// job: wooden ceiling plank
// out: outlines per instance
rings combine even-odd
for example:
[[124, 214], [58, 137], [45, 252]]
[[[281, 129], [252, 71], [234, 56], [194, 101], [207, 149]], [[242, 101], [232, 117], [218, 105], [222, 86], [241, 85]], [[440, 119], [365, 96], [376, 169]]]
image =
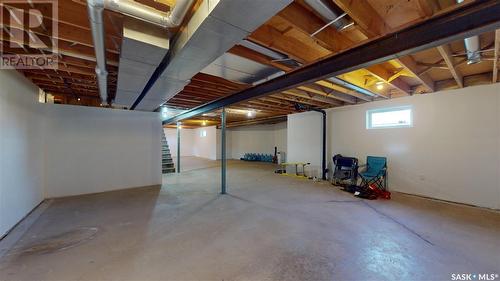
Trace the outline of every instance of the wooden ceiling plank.
[[451, 49], [450, 49], [449, 45], [444, 45], [437, 47], [437, 48], [440, 54], [443, 58], [451, 73], [457, 84], [460, 88], [463, 88], [464, 86], [463, 80], [463, 76], [456, 68]]
[[358, 25], [363, 33], [369, 38], [374, 37], [385, 34], [389, 32], [389, 30], [383, 19], [377, 12], [370, 4], [367, 0], [333, 0], [333, 2], [351, 17]]
[[[296, 2], [293, 2], [276, 15], [286, 21], [286, 22], [309, 35], [320, 29], [326, 24], [323, 20], [319, 18], [313, 13]], [[335, 28], [328, 26], [314, 37], [321, 46], [333, 52], [337, 52], [353, 45], [353, 42], [338, 32]]]
[[435, 0], [417, 0], [416, 3], [419, 9], [419, 14], [423, 17], [431, 17], [439, 8], [436, 3]]
[[[49, 25], [45, 27], [45, 30], [41, 27], [30, 29], [30, 31], [39, 36], [55, 38], [72, 44], [74, 43], [79, 44], [93, 48], [93, 43], [91, 33], [87, 30], [72, 26], [62, 23], [58, 23], [57, 37], [53, 37], [49, 36], [52, 32], [52, 27]], [[18, 24], [14, 21], [10, 21], [8, 17], [3, 17], [2, 23], [4, 27], [12, 30], [25, 31], [24, 26]], [[105, 36], [105, 45], [108, 52], [119, 54], [119, 50], [117, 48], [113, 48], [114, 44], [110, 36]]]
[[283, 35], [282, 33], [275, 28], [267, 24], [264, 24], [247, 37], [248, 39], [254, 42], [262, 45], [279, 52], [288, 54], [293, 59], [302, 63], [315, 61], [323, 57], [323, 55], [317, 53], [315, 49], [295, 38], [288, 36]]

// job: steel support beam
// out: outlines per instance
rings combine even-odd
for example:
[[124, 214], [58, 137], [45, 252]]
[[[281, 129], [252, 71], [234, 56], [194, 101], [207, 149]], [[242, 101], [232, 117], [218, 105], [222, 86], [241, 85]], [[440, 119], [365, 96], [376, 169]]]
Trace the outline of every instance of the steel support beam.
[[227, 164], [226, 153], [226, 110], [223, 106], [221, 114], [221, 194], [226, 194], [226, 168]]
[[500, 28], [500, 0], [486, 0], [484, 1], [474, 1], [453, 10], [399, 31], [379, 38], [367, 43], [296, 70], [274, 79], [237, 93], [194, 108], [164, 121], [164, 124], [172, 123], [236, 103], [266, 95], [294, 88], [301, 85], [324, 79], [398, 58], [420, 51], [438, 46]]
[[180, 173], [180, 167], [181, 149], [180, 150], [181, 145], [180, 143], [181, 137], [181, 122], [177, 122], [177, 173]]

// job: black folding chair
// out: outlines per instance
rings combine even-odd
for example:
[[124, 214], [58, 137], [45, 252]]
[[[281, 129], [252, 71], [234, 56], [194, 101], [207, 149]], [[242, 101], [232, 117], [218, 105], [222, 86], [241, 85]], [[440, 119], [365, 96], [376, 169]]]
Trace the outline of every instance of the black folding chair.
[[333, 157], [333, 162], [335, 166], [332, 179], [332, 184], [342, 186], [354, 185], [357, 183], [358, 175], [358, 159], [353, 157], [344, 157], [339, 154]]

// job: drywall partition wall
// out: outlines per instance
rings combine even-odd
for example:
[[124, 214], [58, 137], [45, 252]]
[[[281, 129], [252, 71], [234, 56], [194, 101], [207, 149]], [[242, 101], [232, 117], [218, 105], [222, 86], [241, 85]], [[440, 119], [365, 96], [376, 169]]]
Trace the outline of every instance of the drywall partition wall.
[[48, 197], [55, 197], [100, 192], [142, 186], [158, 185], [162, 183], [161, 168], [161, 133], [162, 127], [159, 113], [64, 105], [53, 105], [45, 104], [46, 121], [44, 127], [46, 134], [46, 189]]
[[[391, 190], [491, 208], [500, 209], [500, 115], [500, 84], [494, 84], [408, 97], [328, 110], [328, 124], [330, 139], [330, 156], [337, 153], [360, 158], [360, 162], [364, 163], [367, 155], [378, 155], [388, 157], [389, 169], [389, 186]], [[399, 106], [412, 105], [414, 122], [412, 128], [366, 130], [365, 117], [367, 109]]]
[[284, 151], [286, 152], [287, 138], [286, 134], [287, 128], [286, 122], [269, 125], [258, 125], [238, 127], [232, 128], [227, 130], [228, 142], [227, 140], [228, 154], [227, 152], [228, 158], [239, 159], [244, 156], [245, 153], [257, 153], [274, 154], [274, 148], [277, 147], [278, 151]]
[[[181, 128], [181, 157], [188, 156], [193, 156], [193, 147], [195, 131], [196, 130], [190, 129]], [[172, 157], [177, 157], [177, 129], [169, 128], [164, 128], [165, 135], [167, 140]], [[174, 161], [175, 163], [175, 158]]]
[[280, 122], [282, 123], [275, 124], [274, 127], [274, 146], [277, 147], [278, 151], [282, 151], [286, 153], [287, 149], [287, 122]]
[[322, 114], [317, 112], [303, 112], [305, 113], [300, 113], [288, 115], [287, 130], [287, 162], [302, 162], [311, 163], [306, 172], [307, 175], [312, 176], [321, 177], [322, 140]]
[[194, 131], [193, 140], [193, 155], [197, 157], [207, 158], [213, 160], [217, 159], [217, 151], [218, 141], [217, 143], [218, 135], [216, 126], [212, 126], [208, 127], [203, 127], [192, 130]]
[[38, 88], [15, 70], [0, 70], [0, 193], [0, 238], [43, 200], [43, 155], [44, 151], [43, 147], [42, 124], [43, 119], [38, 102]]

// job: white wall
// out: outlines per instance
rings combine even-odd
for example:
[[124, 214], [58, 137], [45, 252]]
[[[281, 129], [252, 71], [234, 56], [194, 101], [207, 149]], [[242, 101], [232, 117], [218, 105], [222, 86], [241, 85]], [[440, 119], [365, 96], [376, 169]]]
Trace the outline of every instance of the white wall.
[[274, 155], [274, 147], [278, 147], [278, 151], [286, 151], [287, 147], [287, 127], [286, 122], [270, 125], [259, 125], [238, 127], [232, 128], [227, 130], [227, 152], [228, 158], [239, 159], [244, 156], [245, 153], [262, 153]]
[[[240, 159], [246, 153], [259, 153], [274, 154], [274, 146], [278, 147], [278, 151], [286, 151], [287, 143], [287, 126], [285, 121], [274, 125], [259, 125], [239, 127], [227, 129], [226, 138], [226, 151], [228, 159]], [[221, 158], [221, 137], [220, 130], [213, 126], [208, 127], [203, 127], [195, 129], [181, 129], [181, 156], [193, 156], [216, 160]], [[177, 155], [177, 144], [176, 129], [164, 129], [173, 158]], [[206, 137], [201, 136], [201, 131], [206, 131]]]
[[21, 219], [43, 200], [43, 163], [44, 155], [42, 131], [41, 130], [43, 118], [38, 106], [38, 88], [16, 71], [12, 70], [0, 70], [0, 192], [0, 238]]
[[[208, 127], [204, 127], [191, 130], [194, 131], [193, 138], [193, 155], [197, 157], [207, 158], [213, 160], [217, 160], [217, 149], [218, 145], [217, 138], [218, 134], [215, 126]], [[200, 132], [202, 131], [206, 131], [206, 136], [201, 138]]]
[[0, 237], [4, 234], [45, 198], [89, 193], [134, 187], [161, 184], [161, 121], [158, 113], [151, 113], [38, 103], [38, 88], [16, 71], [0, 70], [0, 152]]
[[44, 104], [46, 115], [46, 122], [44, 129], [47, 134], [46, 158], [46, 189], [48, 197], [55, 197], [100, 192], [128, 188], [161, 184], [161, 121], [159, 113], [107, 109], [101, 108]]
[[[217, 159], [218, 145], [220, 141], [220, 137], [215, 126], [208, 127], [204, 127], [195, 129], [181, 129], [181, 156], [193, 156], [215, 160]], [[177, 130], [175, 129], [166, 128], [164, 129], [169, 147], [173, 158], [177, 156]], [[208, 133], [203, 138], [199, 133], [204, 130]], [[217, 138], [219, 138], [219, 142], [217, 142]]]
[[[194, 130], [190, 129], [181, 129], [181, 156], [193, 156]], [[177, 129], [168, 128], [164, 128], [164, 130], [169, 147], [172, 157], [177, 157]]]
[[[488, 85], [402, 98], [334, 109], [328, 111], [329, 143], [329, 156], [338, 153], [359, 158], [364, 163], [367, 155], [387, 156], [389, 168], [389, 185], [392, 190], [491, 208], [500, 209], [500, 83]], [[367, 130], [365, 124], [366, 110], [374, 108], [396, 106], [400, 105], [413, 105], [414, 128], [385, 129]]]
[[312, 163], [307, 168], [306, 173], [307, 175], [321, 177], [322, 139], [322, 114], [317, 112], [305, 112], [296, 114], [288, 115], [287, 142], [287, 162], [301, 162]]

